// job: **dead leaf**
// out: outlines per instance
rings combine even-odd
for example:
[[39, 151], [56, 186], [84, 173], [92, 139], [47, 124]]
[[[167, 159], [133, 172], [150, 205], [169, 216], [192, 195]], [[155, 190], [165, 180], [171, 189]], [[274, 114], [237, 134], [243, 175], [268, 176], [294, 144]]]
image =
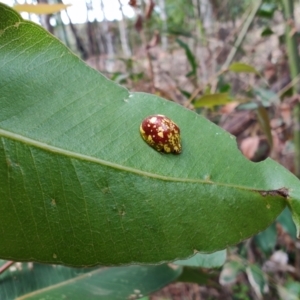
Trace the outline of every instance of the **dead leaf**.
[[258, 136], [254, 136], [252, 137], [248, 137], [243, 140], [242, 141], [240, 145], [240, 149], [244, 156], [251, 160], [254, 156], [258, 148], [260, 140]]
[[228, 114], [232, 113], [235, 109], [240, 103], [236, 101], [235, 101], [224, 105], [221, 109], [221, 113], [224, 114]]

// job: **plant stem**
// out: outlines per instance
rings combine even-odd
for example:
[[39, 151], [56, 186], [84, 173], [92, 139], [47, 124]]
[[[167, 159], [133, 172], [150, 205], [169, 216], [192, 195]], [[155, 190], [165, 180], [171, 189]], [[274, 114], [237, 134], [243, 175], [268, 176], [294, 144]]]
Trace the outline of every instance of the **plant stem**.
[[253, 21], [263, 1], [264, 0], [257, 0], [253, 8], [250, 12], [248, 17], [245, 22], [236, 40], [234, 45], [229, 54], [222, 68], [223, 69], [227, 69], [232, 62], [237, 52], [245, 38], [246, 35], [249, 29], [249, 28]]
[[[294, 24], [294, 9], [293, 0], [282, 0], [286, 24], [285, 35], [286, 40], [286, 44], [288, 55], [291, 79], [294, 80], [299, 75], [300, 71], [299, 56], [297, 46], [296, 36], [295, 34], [296, 32]], [[297, 104], [294, 109], [293, 113], [294, 121], [294, 136], [295, 158], [294, 156], [295, 169], [294, 171], [297, 177], [300, 177], [300, 104]], [[293, 94], [300, 92], [300, 86], [299, 82], [293, 86]]]

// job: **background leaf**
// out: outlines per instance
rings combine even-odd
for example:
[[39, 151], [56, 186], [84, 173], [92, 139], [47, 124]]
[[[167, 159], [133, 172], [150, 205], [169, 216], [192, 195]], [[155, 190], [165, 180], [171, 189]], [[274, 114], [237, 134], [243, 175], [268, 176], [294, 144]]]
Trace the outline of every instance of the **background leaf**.
[[239, 273], [245, 270], [245, 268], [241, 261], [230, 261], [226, 263], [225, 264], [222, 269], [219, 279], [220, 284], [223, 285], [227, 285], [235, 283], [237, 279]]
[[273, 141], [271, 129], [270, 123], [270, 119], [267, 111], [266, 108], [260, 105], [257, 110], [257, 114], [258, 120], [262, 130], [266, 136], [267, 138], [267, 140], [271, 148], [273, 145]]
[[262, 37], [269, 36], [275, 33], [273, 31], [270, 27], [267, 27], [263, 29], [261, 33], [261, 35]]
[[251, 285], [258, 299], [263, 299], [263, 294], [267, 293], [269, 289], [268, 284], [268, 282], [266, 276], [258, 265], [254, 264], [252, 264], [246, 268], [246, 272], [249, 282]]
[[177, 265], [195, 267], [210, 268], [214, 268], [222, 266], [225, 262], [226, 258], [226, 250], [221, 250], [223, 251], [214, 252], [216, 253], [206, 254], [198, 253], [190, 258], [185, 260], [180, 260], [173, 262]]
[[259, 247], [266, 255], [270, 255], [274, 249], [277, 241], [277, 235], [276, 224], [274, 223], [265, 230], [254, 237], [254, 239], [256, 243]]
[[237, 63], [233, 63], [228, 67], [228, 71], [229, 70], [236, 73], [254, 73], [259, 74], [259, 73], [253, 66], [243, 63], [235, 62]]
[[177, 279], [178, 282], [183, 282], [196, 283], [200, 285], [206, 285], [210, 277], [211, 272], [209, 274], [203, 270], [198, 268], [190, 267], [184, 267], [182, 272], [180, 276]]
[[280, 285], [277, 285], [277, 289], [281, 298], [287, 300], [298, 300], [300, 296], [300, 286], [299, 282], [289, 281], [291, 282], [287, 282], [284, 287]]
[[212, 94], [204, 95], [200, 98], [195, 100], [194, 105], [195, 108], [202, 107], [214, 107], [214, 106], [226, 104], [231, 101], [231, 100], [228, 93], [219, 93], [215, 94]]
[[185, 51], [186, 56], [189, 62], [192, 69], [186, 76], [194, 76], [196, 75], [197, 67], [197, 62], [195, 57], [193, 53], [190, 49], [188, 45], [181, 40], [177, 38], [176, 41]]
[[35, 264], [19, 263], [0, 275], [0, 282], [1, 286], [0, 293], [0, 299], [14, 299], [19, 296], [19, 299], [60, 299], [68, 297], [74, 299], [136, 299], [153, 292], [170, 283], [180, 276], [182, 269], [181, 267], [170, 267], [165, 264], [158, 266], [134, 266], [106, 268], [84, 268], [78, 269], [59, 266]]
[[291, 214], [290, 210], [286, 208], [278, 217], [277, 220], [282, 226], [285, 231], [294, 239], [296, 239], [296, 229], [295, 225], [292, 221]]
[[261, 17], [267, 18], [269, 19], [273, 18], [273, 16], [275, 12], [278, 8], [277, 4], [275, 3], [270, 3], [267, 2], [263, 3], [258, 11], [257, 15]]

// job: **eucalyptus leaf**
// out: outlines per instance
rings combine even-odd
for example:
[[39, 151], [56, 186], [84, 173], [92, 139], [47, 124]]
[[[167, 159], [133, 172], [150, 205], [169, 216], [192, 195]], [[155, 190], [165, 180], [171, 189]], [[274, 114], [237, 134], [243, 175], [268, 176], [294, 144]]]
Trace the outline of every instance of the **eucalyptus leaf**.
[[253, 289], [257, 297], [257, 299], [263, 299], [263, 295], [269, 291], [267, 276], [266, 276], [258, 265], [254, 264], [248, 266], [247, 265], [246, 272], [249, 282]]
[[258, 16], [270, 19], [273, 18], [274, 12], [278, 9], [278, 5], [275, 3], [270, 3], [266, 2], [262, 4], [257, 14]]
[[[186, 258], [197, 252], [214, 252], [235, 244], [267, 228], [288, 204], [299, 226], [299, 203], [300, 187], [299, 180], [287, 170], [270, 159], [256, 164], [249, 161], [238, 151], [234, 137], [206, 119], [176, 104], [155, 96], [142, 93], [131, 93], [89, 67], [55, 38], [38, 25], [24, 20], [11, 8], [0, 3], [0, 192], [0, 258], [18, 261], [33, 261], [74, 266], [113, 265], [135, 263], [155, 263]], [[180, 155], [168, 155], [157, 152], [143, 141], [139, 132], [140, 123], [146, 117], [153, 114], [165, 114], [180, 126], [183, 150]]]
[[275, 247], [277, 239], [277, 235], [276, 226], [275, 222], [270, 226], [265, 230], [266, 231], [261, 232], [257, 235], [256, 235], [254, 239], [256, 243], [263, 252], [264, 254], [269, 255], [271, 254]]
[[273, 145], [273, 139], [271, 129], [270, 120], [268, 112], [265, 107], [264, 108], [261, 104], [257, 109], [256, 114], [257, 112], [257, 117], [262, 130], [266, 136], [267, 138], [267, 140], [271, 148]]
[[273, 92], [273, 91], [269, 89], [259, 88], [254, 88], [253, 91], [253, 93], [258, 99], [264, 107], [268, 107], [275, 104], [280, 104], [280, 100], [277, 94]]
[[22, 263], [12, 267], [4, 273], [0, 275], [0, 300], [17, 299], [63, 299], [67, 298], [72, 299], [107, 299], [111, 300], [118, 299], [137, 299], [156, 291], [175, 280], [181, 275], [182, 267], [171, 267], [165, 264], [157, 266], [133, 266], [104, 268], [72, 268], [61, 266]]
[[[286, 289], [288, 297], [283, 299], [299, 299], [300, 295], [300, 283], [296, 281], [289, 280], [285, 285], [284, 288]], [[292, 297], [295, 296], [296, 298]]]
[[195, 108], [204, 107], [208, 107], [212, 108], [212, 107], [229, 103], [231, 100], [228, 93], [218, 93], [216, 94], [212, 94], [204, 95], [198, 99], [197, 98], [194, 102], [194, 106]]
[[269, 27], [267, 27], [263, 29], [261, 33], [261, 35], [262, 37], [269, 36], [275, 33], [274, 32], [270, 27]]
[[228, 285], [232, 284], [236, 282], [239, 274], [240, 272], [245, 271], [245, 266], [241, 263], [243, 262], [235, 261], [229, 261], [225, 263], [220, 274], [219, 281], [220, 284], [223, 285]]
[[291, 214], [290, 210], [287, 208], [278, 216], [277, 221], [278, 222], [279, 222], [284, 230], [294, 239], [296, 239], [296, 229], [295, 225], [292, 221]]
[[178, 38], [177, 37], [176, 41], [179, 45], [181, 47], [185, 50], [185, 53], [188, 60], [192, 69], [186, 76], [194, 76], [196, 75], [197, 67], [197, 62], [195, 57], [193, 53], [189, 47], [188, 44], [184, 43], [183, 41]]
[[259, 74], [259, 72], [252, 66], [248, 64], [237, 62], [233, 63], [228, 67], [228, 71], [229, 70], [236, 73], [254, 73]]
[[200, 285], [206, 285], [210, 278], [214, 276], [214, 274], [206, 272], [208, 271], [200, 268], [188, 267], [184, 267], [181, 274], [177, 279], [178, 282], [183, 282], [196, 283]]
[[280, 299], [289, 300], [299, 300], [299, 296], [300, 296], [293, 292], [295, 291], [290, 291], [289, 289], [282, 286], [278, 284], [279, 285], [276, 285], [277, 290], [280, 297]]
[[206, 254], [198, 253], [190, 258], [185, 260], [179, 260], [174, 262], [175, 264], [183, 266], [197, 267], [210, 268], [216, 268], [221, 266], [225, 263], [226, 257], [226, 250], [221, 250], [223, 251], [214, 252], [216, 253]]

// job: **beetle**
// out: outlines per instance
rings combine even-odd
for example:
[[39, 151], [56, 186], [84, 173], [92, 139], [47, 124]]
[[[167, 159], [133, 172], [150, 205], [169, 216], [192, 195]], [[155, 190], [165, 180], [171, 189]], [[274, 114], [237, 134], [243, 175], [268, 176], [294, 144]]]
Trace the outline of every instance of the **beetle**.
[[154, 115], [151, 115], [145, 118], [142, 122], [140, 126], [140, 133], [144, 141], [150, 146], [159, 152], [169, 153], [180, 154], [182, 149], [181, 144], [180, 129], [176, 123], [165, 115], [158, 114]]

